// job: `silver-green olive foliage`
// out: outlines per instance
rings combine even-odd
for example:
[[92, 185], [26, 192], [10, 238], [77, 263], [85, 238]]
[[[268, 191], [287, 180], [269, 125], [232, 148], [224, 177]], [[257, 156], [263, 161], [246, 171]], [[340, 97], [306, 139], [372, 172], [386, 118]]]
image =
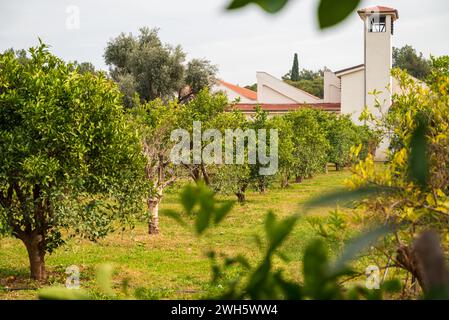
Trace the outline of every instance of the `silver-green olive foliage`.
[[180, 102], [188, 102], [204, 88], [210, 87], [218, 68], [205, 59], [193, 59], [185, 65], [185, 54], [181, 46], [174, 46], [163, 43], [158, 34], [158, 29], [151, 29], [144, 27], [139, 30], [139, 36], [123, 33], [108, 42], [104, 55], [106, 64], [110, 67], [111, 77], [119, 84], [124, 96], [124, 102], [127, 107], [135, 106], [133, 97], [137, 94], [143, 102], [149, 102], [155, 99], [171, 100], [177, 97]]
[[[35, 250], [42, 256], [64, 242], [61, 234], [69, 235], [73, 233], [93, 239], [99, 238], [112, 230], [112, 221], [119, 217], [123, 224], [129, 220], [130, 214], [138, 209], [141, 200], [139, 191], [144, 171], [144, 161], [139, 138], [121, 105], [121, 94], [116, 85], [101, 74], [81, 73], [49, 52], [47, 46], [41, 43], [38, 47], [30, 48], [28, 59], [19, 59], [12, 50], [0, 55], [0, 232], [11, 234], [24, 242], [29, 252]], [[43, 278], [38, 271], [34, 274], [34, 278]]]

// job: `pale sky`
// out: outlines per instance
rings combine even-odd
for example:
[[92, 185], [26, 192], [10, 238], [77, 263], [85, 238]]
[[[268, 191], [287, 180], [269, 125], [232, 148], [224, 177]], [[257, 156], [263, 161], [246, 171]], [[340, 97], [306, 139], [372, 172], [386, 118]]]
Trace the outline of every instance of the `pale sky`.
[[[300, 68], [317, 69], [326, 67], [336, 70], [363, 63], [363, 24], [356, 13], [339, 26], [326, 31], [320, 31], [317, 26], [316, 13], [317, 0], [290, 0], [290, 4], [281, 13], [274, 16], [262, 12], [258, 7], [252, 6], [236, 12], [228, 12], [223, 9], [229, 0], [31, 0], [0, 0], [0, 51], [13, 47], [19, 49], [37, 45], [39, 36], [46, 43], [52, 46], [52, 52], [66, 60], [91, 61], [97, 68], [107, 70], [103, 57], [104, 49], [108, 40], [123, 32], [137, 34], [140, 27], [144, 26], [160, 28], [160, 36], [163, 42], [181, 45], [189, 58], [206, 58], [218, 65], [221, 79], [244, 86], [256, 82], [255, 71], [266, 71], [280, 78], [291, 68], [293, 53], [298, 52]], [[378, 1], [364, 0], [360, 6], [386, 5], [398, 9], [400, 18], [395, 25], [394, 46], [410, 44], [427, 56], [449, 54], [449, 0], [388, 0]], [[77, 6], [80, 12], [79, 29], [68, 29], [65, 24], [68, 17], [67, 8], [72, 5]]]

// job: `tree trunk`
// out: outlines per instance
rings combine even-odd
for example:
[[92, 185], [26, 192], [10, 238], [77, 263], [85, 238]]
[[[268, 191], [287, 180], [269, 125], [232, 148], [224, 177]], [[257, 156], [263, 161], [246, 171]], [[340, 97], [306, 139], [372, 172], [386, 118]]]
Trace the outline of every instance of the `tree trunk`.
[[201, 169], [205, 184], [208, 186], [210, 186], [210, 179], [204, 164], [202, 162], [201, 167]]
[[247, 186], [248, 185], [244, 184], [238, 189], [241, 189], [234, 194], [238, 197], [238, 202], [242, 204], [243, 203], [246, 201], [245, 193]]
[[258, 188], [260, 193], [265, 193], [266, 191], [266, 187], [267, 189], [265, 178], [259, 178], [258, 184]]
[[288, 177], [283, 177], [281, 181], [281, 188], [287, 188], [289, 185], [289, 181]]
[[161, 200], [159, 197], [153, 197], [148, 199], [148, 209], [150, 214], [149, 227], [149, 234], [151, 235], [155, 235], [159, 234], [159, 221], [158, 216], [159, 204]]
[[423, 232], [414, 242], [412, 246], [402, 246], [397, 249], [397, 260], [402, 267], [410, 272], [417, 281], [424, 293], [432, 295], [437, 293], [449, 285], [449, 271], [446, 265], [446, 260], [444, 252], [441, 246], [439, 236], [437, 232], [433, 230]]
[[246, 199], [245, 198], [245, 193], [243, 192], [239, 192], [241, 191], [235, 193], [238, 199], [239, 204], [240, 203], [244, 203]]
[[194, 165], [194, 167], [191, 172], [191, 175], [194, 181], [197, 183], [200, 181], [201, 177], [200, 171], [198, 167], [199, 166]]
[[303, 181], [303, 177], [301, 176], [296, 176], [295, 181], [297, 183], [301, 183]]
[[340, 171], [341, 170], [341, 166], [340, 165], [336, 163], [335, 165], [336, 171]]
[[31, 278], [38, 281], [43, 282], [47, 279], [47, 276], [45, 268], [45, 248], [44, 235], [33, 232], [27, 239], [22, 240], [26, 247], [29, 257]]

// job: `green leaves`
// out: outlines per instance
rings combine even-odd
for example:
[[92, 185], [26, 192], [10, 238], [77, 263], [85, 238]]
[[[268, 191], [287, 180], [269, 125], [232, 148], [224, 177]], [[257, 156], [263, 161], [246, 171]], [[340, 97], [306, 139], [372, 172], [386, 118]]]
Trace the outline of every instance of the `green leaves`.
[[265, 222], [265, 232], [268, 243], [264, 252], [264, 256], [260, 262], [253, 268], [249, 264], [243, 265], [249, 271], [247, 281], [241, 293], [232, 292], [234, 294], [223, 297], [230, 299], [244, 299], [247, 295], [252, 299], [279, 299], [280, 297], [288, 299], [301, 299], [301, 287], [296, 283], [287, 280], [283, 278], [281, 270], [273, 270], [272, 258], [276, 254], [282, 257], [282, 255], [278, 250], [281, 245], [290, 234], [294, 227], [298, 217], [296, 215], [278, 221], [274, 213], [270, 212], [266, 215]]
[[[194, 225], [195, 232], [199, 235], [203, 234], [211, 224], [219, 224], [231, 210], [233, 206], [233, 202], [227, 201], [220, 205], [216, 199], [214, 192], [207, 187], [204, 183], [201, 182], [195, 185], [187, 185], [181, 193], [180, 198], [181, 203], [185, 211], [189, 216], [193, 216], [195, 218]], [[165, 213], [183, 225], [187, 225], [179, 214], [173, 211], [169, 211]]]
[[391, 233], [396, 229], [393, 225], [384, 225], [386, 226], [381, 226], [369, 231], [363, 233], [358, 237], [351, 240], [346, 246], [342, 254], [339, 259], [335, 263], [334, 268], [334, 272], [344, 269], [345, 265], [352, 260], [363, 250], [377, 242], [377, 240], [381, 237]]
[[200, 194], [203, 194], [203, 197], [207, 192], [207, 190], [205, 190], [203, 185], [196, 187], [192, 185], [187, 185], [184, 189], [180, 196], [180, 200], [183, 207], [188, 214], [192, 214], [192, 211], [196, 203], [199, 198]]
[[287, 4], [288, 0], [233, 0], [226, 9], [230, 9], [229, 10], [242, 8], [243, 7], [251, 3], [257, 4], [259, 6], [264, 10], [269, 13], [276, 13], [279, 11]]
[[107, 43], [104, 55], [106, 64], [111, 68], [111, 76], [118, 83], [122, 89], [124, 94], [124, 102], [127, 107], [132, 107], [135, 94], [138, 94], [141, 99], [145, 101], [150, 101], [159, 98], [163, 98], [167, 100], [173, 97], [173, 93], [178, 91], [182, 86], [184, 78], [185, 68], [183, 64], [185, 60], [185, 54], [180, 46], [164, 45], [159, 37], [157, 28], [151, 29], [144, 27], [139, 29], [139, 36], [134, 36], [131, 34], [122, 34], [111, 40]]
[[[139, 139], [120, 103], [121, 97], [118, 87], [102, 74], [79, 74], [73, 67], [52, 54], [46, 45], [41, 44], [29, 50], [29, 54], [14, 52], [0, 55], [0, 184], [2, 188], [0, 196], [10, 198], [0, 208], [0, 219], [12, 229], [23, 230], [28, 234], [42, 235], [47, 253], [64, 243], [63, 235], [88, 236], [92, 241], [112, 231], [112, 221], [119, 220], [122, 227], [142, 206], [142, 185], [145, 164]], [[10, 190], [8, 196], [4, 190]], [[61, 233], [61, 228], [68, 232]]]
[[388, 234], [394, 231], [394, 226], [382, 226], [361, 234], [360, 236], [349, 241], [340, 257], [334, 264], [330, 264], [326, 248], [322, 240], [318, 240], [312, 241], [306, 248], [303, 259], [304, 293], [308, 298], [315, 299], [359, 299], [361, 298], [378, 300], [383, 298], [383, 293], [391, 293], [398, 292], [402, 286], [396, 279], [388, 280], [381, 284], [380, 290], [368, 290], [364, 287], [356, 286], [348, 291], [342, 288], [339, 282], [345, 278], [342, 277], [354, 275], [355, 273], [348, 265], [356, 256], [369, 246], [374, 244], [379, 238]]
[[325, 112], [306, 108], [302, 108], [286, 115], [286, 119], [288, 120], [293, 131], [293, 146], [294, 144], [293, 154], [294, 162], [293, 162], [291, 175], [300, 178], [306, 178], [311, 177], [316, 174], [323, 171], [328, 159], [327, 153], [329, 146], [329, 142], [326, 137], [326, 128], [320, 124], [320, 116]]
[[327, 28], [335, 25], [339, 23], [345, 19], [356, 9], [360, 2], [360, 0], [321, 0], [318, 9], [318, 17], [319, 25], [321, 29]]
[[[362, 0], [320, 0], [317, 14], [320, 28], [322, 29], [334, 26], [347, 18], [357, 7]], [[286, 6], [288, 0], [234, 0], [228, 5], [227, 9], [230, 10], [239, 9], [252, 3], [258, 5], [265, 11], [273, 14], [278, 12]]]
[[318, 196], [306, 202], [304, 206], [306, 212], [307, 212], [315, 207], [334, 206], [338, 204], [343, 205], [347, 205], [356, 201], [360, 201], [374, 195], [376, 195], [382, 192], [387, 192], [393, 190], [385, 187], [371, 186], [365, 186], [367, 187], [360, 188], [356, 190], [345, 190], [333, 192]]
[[314, 287], [318, 285], [323, 279], [328, 268], [328, 260], [327, 251], [322, 241], [318, 240], [315, 240], [308, 244], [305, 250], [304, 255], [303, 271], [305, 278], [305, 285], [310, 287]]
[[342, 295], [339, 287], [336, 282], [337, 278], [343, 274], [336, 275], [330, 273], [327, 250], [324, 244], [321, 240], [314, 240], [307, 246], [304, 255], [303, 262], [304, 290], [306, 295], [313, 299], [341, 299]]
[[38, 298], [42, 300], [89, 300], [92, 298], [88, 293], [83, 290], [72, 290], [62, 287], [47, 287], [49, 288], [44, 288], [38, 291]]
[[426, 135], [427, 130], [427, 126], [424, 121], [422, 116], [417, 115], [416, 119], [417, 119], [418, 124], [413, 133], [411, 139], [410, 146], [409, 169], [409, 175], [410, 179], [415, 181], [422, 187], [426, 186], [427, 182], [428, 170], [428, 145]]
[[296, 219], [297, 221], [297, 216], [288, 217], [280, 221], [276, 221], [276, 216], [271, 212], [269, 212], [266, 217], [265, 222], [265, 230], [269, 243], [269, 247], [268, 251], [272, 252], [278, 248], [291, 232], [295, 225]]
[[226, 216], [230, 211], [232, 208], [234, 203], [232, 202], [226, 202], [221, 206], [219, 206], [215, 208], [214, 222], [215, 224], [219, 224]]

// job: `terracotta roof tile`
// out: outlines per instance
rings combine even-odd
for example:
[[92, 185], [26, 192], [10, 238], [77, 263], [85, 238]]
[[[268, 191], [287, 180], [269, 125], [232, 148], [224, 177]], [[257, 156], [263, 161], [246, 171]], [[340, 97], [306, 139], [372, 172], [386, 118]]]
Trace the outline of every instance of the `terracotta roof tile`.
[[251, 100], [257, 100], [257, 92], [251, 90], [246, 88], [240, 87], [236, 85], [231, 84], [221, 80], [218, 80], [219, 83], [225, 86], [231, 90], [239, 94], [240, 95], [245, 97]]
[[372, 6], [374, 7], [363, 8], [365, 9], [360, 9], [357, 11], [359, 14], [364, 13], [371, 13], [375, 12], [386, 13], [394, 13], [397, 19], [398, 18], [399, 18], [398, 10], [394, 8], [383, 6]]
[[397, 10], [394, 8], [383, 6], [374, 6], [372, 7], [364, 8], [357, 11], [373, 12], [371, 11], [386, 12], [394, 12]]

